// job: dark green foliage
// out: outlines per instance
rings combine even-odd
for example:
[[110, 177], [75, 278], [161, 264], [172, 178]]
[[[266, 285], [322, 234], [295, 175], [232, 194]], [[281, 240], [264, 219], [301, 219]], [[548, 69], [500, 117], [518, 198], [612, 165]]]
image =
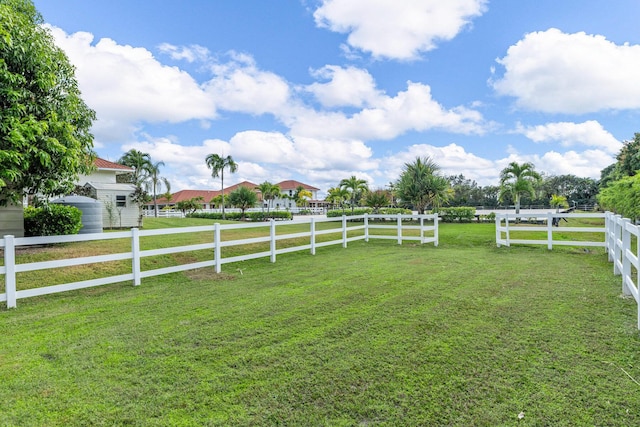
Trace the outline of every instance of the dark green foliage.
[[602, 189], [598, 197], [598, 201], [603, 209], [612, 211], [625, 217], [634, 220], [640, 218], [640, 175], [634, 175], [625, 177], [619, 180], [610, 183], [608, 187]]
[[237, 208], [241, 209], [241, 218], [244, 219], [246, 210], [255, 206], [258, 202], [258, 198], [256, 192], [244, 186], [240, 186], [229, 194], [229, 203], [233, 206]]
[[[284, 220], [288, 220], [292, 219], [292, 214], [288, 211], [272, 211], [268, 212], [246, 212], [244, 220], [255, 221], [264, 221], [269, 219]], [[186, 215], [187, 218], [195, 218], [219, 220], [223, 220], [222, 213], [212, 212], [208, 213], [202, 212], [194, 212]], [[242, 213], [238, 212], [225, 212], [225, 219], [230, 220], [242, 220]]]
[[475, 217], [476, 208], [472, 207], [446, 207], [438, 209], [438, 213], [441, 219], [445, 222], [471, 222]]
[[77, 234], [82, 226], [81, 217], [82, 219], [82, 213], [77, 207], [54, 204], [50, 204], [42, 207], [26, 207], [24, 210], [25, 237], [38, 236], [49, 236]]
[[[349, 216], [355, 216], [367, 214], [373, 214], [373, 208], [358, 208], [351, 211], [345, 211], [337, 209], [328, 211], [326, 215], [329, 217], [340, 217], [344, 215]], [[409, 215], [413, 213], [410, 209], [400, 208], [381, 208], [378, 213], [382, 215], [396, 215], [398, 214]]]
[[89, 131], [96, 114], [81, 99], [73, 67], [62, 50], [56, 46], [48, 30], [41, 26], [43, 20], [30, 0], [0, 0], [0, 205], [20, 201], [23, 195], [40, 193], [45, 196], [61, 194], [72, 190], [79, 173], [88, 173], [93, 155], [93, 137]]

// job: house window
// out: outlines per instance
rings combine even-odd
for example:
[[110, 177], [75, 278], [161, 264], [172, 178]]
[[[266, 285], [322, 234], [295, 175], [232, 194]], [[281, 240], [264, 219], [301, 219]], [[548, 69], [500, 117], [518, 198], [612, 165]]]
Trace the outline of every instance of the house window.
[[126, 207], [126, 196], [124, 195], [116, 195], [116, 207]]

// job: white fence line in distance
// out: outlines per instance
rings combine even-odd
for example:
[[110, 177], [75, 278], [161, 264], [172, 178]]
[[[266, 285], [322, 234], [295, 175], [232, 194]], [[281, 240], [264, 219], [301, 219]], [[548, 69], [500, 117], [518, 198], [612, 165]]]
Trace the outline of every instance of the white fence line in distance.
[[[5, 290], [0, 296], [0, 302], [6, 302], [8, 308], [15, 308], [18, 299], [122, 282], [131, 281], [134, 286], [140, 285], [141, 279], [149, 277], [206, 267], [214, 267], [219, 274], [224, 264], [264, 257], [269, 257], [271, 262], [275, 264], [277, 255], [297, 251], [308, 250], [314, 256], [317, 247], [341, 244], [346, 249], [348, 242], [373, 239], [395, 239], [399, 245], [405, 240], [411, 240], [438, 245], [438, 215], [366, 215], [332, 218], [309, 218], [309, 231], [285, 234], [277, 234], [277, 227], [292, 225], [292, 222], [279, 222], [272, 220], [265, 222], [230, 224], [165, 229], [141, 230], [134, 228], [129, 231], [63, 236], [17, 238], [5, 235], [0, 241], [0, 247], [4, 252], [4, 265], [0, 267], [0, 275], [4, 276]], [[18, 290], [17, 273], [114, 261], [131, 260], [131, 272], [124, 274], [49, 286]], [[115, 239], [130, 239], [130, 251], [112, 254], [16, 264], [16, 248], [63, 243], [110, 240]], [[211, 241], [206, 243], [141, 250], [140, 237], [174, 234], [181, 233], [210, 233]], [[168, 267], [145, 270], [141, 269], [141, 258], [202, 250], [212, 250], [211, 259]], [[221, 248], [253, 244], [268, 241], [270, 250], [225, 258], [221, 257]], [[251, 228], [268, 230], [264, 236], [225, 241], [221, 239], [221, 231]], [[277, 241], [309, 237], [309, 244], [278, 248]], [[337, 223], [338, 227], [326, 229], [317, 229], [316, 225], [321, 222]], [[328, 241], [318, 241], [317, 236], [339, 234], [340, 238]], [[395, 229], [395, 235], [375, 234], [378, 229]], [[372, 221], [377, 219], [390, 222], [384, 224]], [[362, 233], [353, 236], [354, 230]], [[407, 230], [417, 230], [408, 235]], [[306, 223], [299, 221], [295, 225]], [[419, 221], [419, 225], [412, 224]]]

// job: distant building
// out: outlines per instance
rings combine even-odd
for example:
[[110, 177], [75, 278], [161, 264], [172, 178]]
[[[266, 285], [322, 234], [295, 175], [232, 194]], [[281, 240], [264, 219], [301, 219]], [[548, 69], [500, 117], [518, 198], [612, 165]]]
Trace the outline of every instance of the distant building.
[[133, 168], [99, 158], [96, 158], [94, 162], [96, 169], [92, 174], [86, 176], [82, 175], [78, 178], [79, 185], [83, 187], [87, 195], [102, 202], [103, 208], [103, 227], [127, 228], [139, 226], [139, 218], [140, 212], [138, 204], [133, 201], [131, 197], [136, 188], [133, 184], [125, 183], [117, 183], [116, 176], [121, 174], [134, 172]]

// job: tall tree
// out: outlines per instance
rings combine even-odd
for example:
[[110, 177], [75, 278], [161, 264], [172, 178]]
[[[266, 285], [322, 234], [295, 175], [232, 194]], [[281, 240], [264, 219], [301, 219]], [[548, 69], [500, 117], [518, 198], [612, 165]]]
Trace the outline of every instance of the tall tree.
[[325, 200], [330, 202], [330, 203], [339, 205], [342, 209], [344, 214], [344, 202], [349, 199], [350, 194], [346, 189], [339, 187], [332, 187], [327, 191], [327, 195]]
[[[224, 157], [217, 154], [208, 154], [205, 160], [207, 167], [212, 170], [212, 177], [216, 179], [219, 175], [221, 179], [221, 184], [222, 198], [224, 202], [224, 170], [227, 169], [232, 173], [236, 172], [238, 168], [237, 164], [230, 155]], [[225, 202], [222, 205], [222, 218], [225, 219]]]
[[508, 166], [503, 169], [500, 174], [500, 199], [502, 200], [506, 195], [510, 195], [513, 199], [515, 204], [516, 214], [520, 213], [520, 200], [522, 195], [529, 195], [533, 196], [535, 193], [534, 185], [541, 181], [542, 177], [539, 173], [535, 171], [535, 167], [532, 163], [528, 162], [520, 164], [516, 162], [511, 162]]
[[164, 166], [164, 162], [159, 161], [157, 162], [151, 162], [148, 167], [148, 183], [151, 189], [153, 197], [154, 207], [154, 216], [157, 217], [158, 215], [157, 202], [157, 195], [162, 184], [166, 187], [168, 193], [170, 188], [170, 184], [168, 180], [164, 177], [160, 177], [160, 166]]
[[134, 170], [129, 178], [129, 182], [137, 186], [142, 186], [143, 182], [147, 179], [150, 169], [153, 165], [150, 155], [135, 149], [131, 149], [118, 159], [119, 164], [133, 168]]
[[396, 184], [396, 195], [405, 206], [411, 206], [418, 211], [419, 214], [423, 214], [429, 205], [436, 207], [440, 206], [450, 198], [452, 193], [449, 186], [449, 180], [442, 176], [438, 175], [440, 168], [430, 157], [422, 158], [418, 157], [411, 163], [406, 163], [399, 179]]
[[354, 211], [356, 200], [359, 197], [368, 190], [368, 186], [366, 180], [359, 179], [355, 176], [351, 176], [350, 178], [346, 178], [341, 180], [339, 186], [344, 189], [348, 191], [350, 195], [350, 200], [352, 212]]
[[50, 32], [43, 25], [43, 19], [30, 0], [0, 0], [0, 206], [20, 202], [24, 195], [40, 193], [45, 196], [51, 196], [71, 191], [80, 173], [89, 173], [95, 155], [93, 151], [93, 137], [89, 131], [96, 114], [83, 102], [74, 73], [74, 68], [62, 50], [56, 46]]
[[365, 198], [365, 203], [367, 206], [372, 208], [374, 213], [378, 213], [380, 208], [390, 205], [390, 190], [376, 189], [378, 190], [368, 192]]

